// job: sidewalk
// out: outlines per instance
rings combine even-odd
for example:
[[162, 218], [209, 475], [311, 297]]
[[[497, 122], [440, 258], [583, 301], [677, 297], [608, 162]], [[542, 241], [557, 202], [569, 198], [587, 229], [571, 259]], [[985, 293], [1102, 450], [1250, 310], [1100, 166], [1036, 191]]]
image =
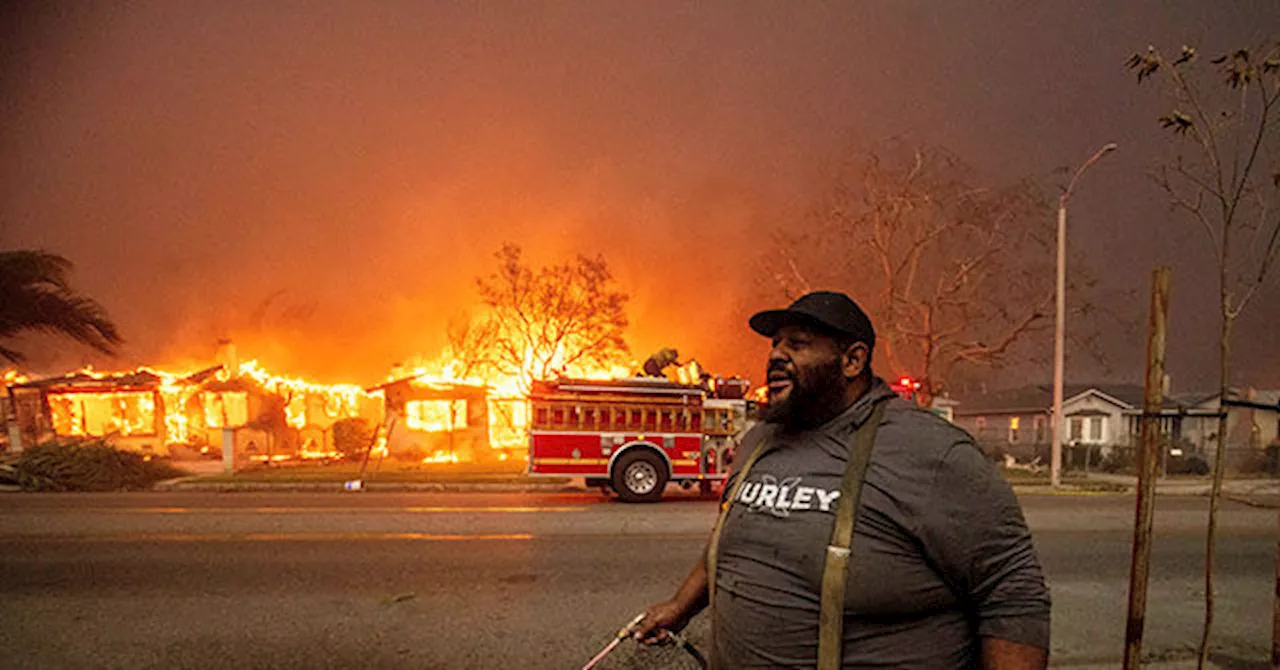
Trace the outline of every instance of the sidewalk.
[[[1122, 660], [1118, 659], [1114, 662], [1101, 663], [1093, 662], [1075, 662], [1069, 659], [1062, 662], [1056, 662], [1052, 660], [1049, 664], [1049, 668], [1060, 668], [1074, 670], [1118, 670], [1124, 667]], [[1142, 669], [1159, 670], [1196, 670], [1197, 664], [1195, 659], [1163, 661], [1144, 661], [1141, 665]], [[1232, 665], [1224, 666], [1209, 660], [1204, 667], [1213, 670], [1223, 670], [1234, 667], [1241, 667]]]
[[[1228, 478], [1223, 481], [1222, 491], [1224, 498], [1255, 506], [1275, 508], [1280, 507], [1280, 479], [1272, 478], [1237, 479]], [[1212, 484], [1208, 477], [1192, 479], [1168, 478], [1156, 481], [1156, 495], [1187, 496], [1208, 497]], [[1093, 482], [1102, 482], [1125, 487], [1129, 492], [1137, 488], [1137, 477], [1128, 475], [1100, 473], [1089, 473], [1086, 480]]]

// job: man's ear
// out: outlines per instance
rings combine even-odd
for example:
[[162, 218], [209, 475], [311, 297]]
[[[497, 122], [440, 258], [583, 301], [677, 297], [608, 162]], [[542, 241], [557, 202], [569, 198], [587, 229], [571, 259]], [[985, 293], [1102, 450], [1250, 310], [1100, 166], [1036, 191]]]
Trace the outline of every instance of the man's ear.
[[841, 361], [843, 373], [846, 378], [851, 379], [858, 377], [866, 369], [869, 356], [869, 350], [866, 344], [861, 342], [856, 342], [845, 350], [841, 356]]

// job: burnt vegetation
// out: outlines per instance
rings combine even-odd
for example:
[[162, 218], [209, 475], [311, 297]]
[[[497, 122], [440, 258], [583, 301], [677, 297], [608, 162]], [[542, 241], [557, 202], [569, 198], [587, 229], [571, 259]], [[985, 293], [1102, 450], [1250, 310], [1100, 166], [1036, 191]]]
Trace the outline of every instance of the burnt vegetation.
[[181, 476], [186, 473], [165, 461], [150, 459], [139, 453], [113, 447], [104, 439], [64, 439], [52, 440], [29, 448], [7, 458], [0, 466], [0, 479], [27, 491], [68, 492], [97, 492], [145, 490], [159, 482]]

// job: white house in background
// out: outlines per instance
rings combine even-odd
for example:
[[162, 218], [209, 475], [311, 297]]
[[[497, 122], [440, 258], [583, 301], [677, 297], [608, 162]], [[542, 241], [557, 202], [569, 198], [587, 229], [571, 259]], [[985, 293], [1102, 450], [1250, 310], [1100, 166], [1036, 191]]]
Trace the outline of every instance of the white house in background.
[[[1047, 463], [1051, 438], [1052, 386], [1037, 385], [956, 398], [958, 403], [953, 409], [956, 423], [970, 432], [988, 453], [1007, 453], [1020, 460], [1039, 459]], [[1130, 419], [1140, 414], [1143, 391], [1138, 385], [1068, 385], [1064, 390], [1063, 415], [1063, 440], [1066, 445], [1097, 445], [1105, 456], [1114, 448], [1129, 446], [1136, 426]]]
[[[952, 409], [956, 423], [970, 432], [988, 453], [1007, 453], [1022, 461], [1038, 458], [1047, 463], [1051, 434], [1052, 388], [1046, 384], [953, 398], [959, 403]], [[1063, 405], [1063, 437], [1065, 445], [1096, 445], [1103, 456], [1118, 448], [1129, 448], [1137, 444], [1141, 432], [1143, 388], [1134, 384], [1067, 385]], [[1248, 390], [1231, 394], [1228, 403], [1228, 466], [1246, 467], [1261, 465], [1269, 445], [1280, 447], [1280, 391]], [[1160, 430], [1173, 447], [1204, 454], [1211, 462], [1220, 406], [1217, 394], [1199, 393], [1164, 397], [1160, 413]]]
[[[1090, 388], [1063, 399], [1064, 428], [1063, 433], [1065, 444], [1078, 445], [1100, 445], [1105, 456], [1113, 446], [1129, 444], [1129, 426], [1125, 416], [1133, 411], [1132, 394], [1120, 389], [1111, 389], [1112, 393], [1108, 393], [1098, 388]], [[1119, 394], [1126, 395], [1125, 399], [1119, 398]]]

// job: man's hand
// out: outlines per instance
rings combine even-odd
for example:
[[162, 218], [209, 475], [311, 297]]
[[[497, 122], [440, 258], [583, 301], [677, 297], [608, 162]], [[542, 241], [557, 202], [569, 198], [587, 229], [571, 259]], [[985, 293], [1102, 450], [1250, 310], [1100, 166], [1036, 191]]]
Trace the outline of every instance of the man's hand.
[[705, 564], [706, 552], [705, 547], [702, 556], [693, 567], [673, 598], [653, 605], [646, 609], [643, 619], [635, 626], [633, 637], [645, 645], [671, 642], [670, 633], [680, 633], [689, 621], [708, 605], [707, 573]]
[[664, 644], [670, 642], [670, 632], [680, 632], [688, 623], [691, 618], [682, 604], [674, 599], [655, 604], [646, 609], [644, 617], [636, 627], [632, 637], [644, 644]]

